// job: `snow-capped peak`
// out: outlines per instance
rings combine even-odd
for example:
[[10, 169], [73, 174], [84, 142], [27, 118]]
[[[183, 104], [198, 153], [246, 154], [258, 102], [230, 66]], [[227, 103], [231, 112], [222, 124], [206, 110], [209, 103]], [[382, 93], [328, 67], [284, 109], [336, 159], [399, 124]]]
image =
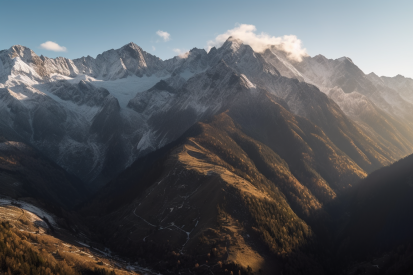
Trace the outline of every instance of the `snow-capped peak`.
[[243, 41], [235, 37], [230, 36], [225, 42], [222, 46], [222, 48], [229, 48], [234, 51], [236, 51], [243, 45]]
[[[405, 98], [413, 102], [413, 97], [408, 95], [413, 88], [411, 81], [400, 76], [390, 79], [377, 77], [383, 87], [391, 88], [391, 93], [378, 94], [374, 87], [373, 75], [367, 76], [347, 57], [334, 60], [319, 55], [312, 58], [307, 56], [300, 62], [291, 61], [285, 53], [276, 47], [270, 47], [263, 52], [258, 52], [235, 37], [229, 37], [220, 48], [212, 48], [208, 53], [203, 49], [192, 48], [184, 58], [179, 57], [163, 60], [147, 52], [132, 42], [121, 47], [103, 52], [95, 58], [88, 56], [72, 60], [62, 57], [55, 58], [39, 57], [28, 48], [18, 45], [0, 52], [0, 86], [7, 89], [0, 89], [0, 125], [7, 125], [9, 131], [16, 131], [57, 163], [86, 181], [91, 181], [103, 171], [118, 172], [139, 156], [166, 144], [179, 136], [194, 123], [222, 111], [238, 98], [257, 95], [264, 91], [282, 99], [287, 109], [298, 115], [310, 118], [319, 116], [314, 113], [321, 101], [326, 103], [328, 98], [308, 82], [315, 85], [339, 103], [347, 113], [356, 116], [365, 102], [376, 103], [368, 92], [373, 91], [383, 104], [383, 109], [392, 110], [388, 106], [395, 106]], [[403, 89], [402, 98], [394, 95], [396, 89]], [[111, 159], [120, 160], [114, 168]], [[81, 156], [82, 162], [73, 162]]]

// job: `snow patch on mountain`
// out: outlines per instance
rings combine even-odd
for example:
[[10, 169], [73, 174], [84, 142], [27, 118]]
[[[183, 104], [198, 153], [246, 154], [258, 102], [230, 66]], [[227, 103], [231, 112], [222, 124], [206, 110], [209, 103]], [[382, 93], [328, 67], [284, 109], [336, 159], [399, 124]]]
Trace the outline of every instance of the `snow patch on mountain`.
[[166, 78], [169, 76], [160, 77], [153, 75], [151, 76], [144, 76], [140, 77], [134, 76], [129, 76], [126, 78], [119, 79], [110, 81], [98, 80], [97, 79], [91, 80], [91, 84], [97, 87], [101, 87], [107, 89], [119, 102], [121, 108], [125, 108], [130, 100], [136, 96], [136, 94], [144, 91], [149, 89], [161, 80]]
[[43, 84], [35, 85], [36, 90], [40, 92], [46, 96], [50, 98], [58, 104], [65, 110], [73, 114], [73, 116], [79, 119], [84, 119], [89, 122], [91, 122], [93, 118], [101, 108], [101, 106], [90, 106], [85, 104], [79, 105], [72, 101], [62, 99], [50, 91], [51, 85], [47, 83], [48, 84]]

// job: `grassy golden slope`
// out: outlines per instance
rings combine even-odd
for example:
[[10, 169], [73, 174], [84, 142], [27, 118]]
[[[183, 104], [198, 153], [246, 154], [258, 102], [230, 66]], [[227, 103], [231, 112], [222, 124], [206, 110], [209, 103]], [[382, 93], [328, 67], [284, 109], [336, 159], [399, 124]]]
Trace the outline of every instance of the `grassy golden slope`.
[[[116, 266], [116, 262], [95, 252], [94, 250], [82, 245], [76, 244], [75, 239], [68, 233], [61, 229], [56, 228], [55, 230], [60, 231], [52, 234], [46, 223], [36, 215], [19, 207], [11, 205], [3, 204], [0, 208], [0, 272], [12, 272], [9, 274], [116, 274], [135, 274], [134, 272], [130, 272]], [[56, 234], [62, 238], [54, 237]]]

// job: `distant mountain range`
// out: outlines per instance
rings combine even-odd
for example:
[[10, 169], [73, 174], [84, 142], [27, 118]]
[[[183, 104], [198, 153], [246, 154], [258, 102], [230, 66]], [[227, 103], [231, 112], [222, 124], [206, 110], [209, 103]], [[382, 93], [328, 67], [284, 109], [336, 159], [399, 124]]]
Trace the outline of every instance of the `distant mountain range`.
[[[274, 46], [268, 46], [264, 52], [257, 52], [240, 40], [231, 37], [219, 48], [212, 48], [209, 52], [196, 48], [183, 55], [164, 61], [146, 52], [132, 42], [119, 49], [106, 51], [95, 58], [89, 56], [77, 59], [39, 57], [30, 49], [18, 45], [0, 52], [0, 135], [4, 139], [0, 146], [0, 176], [11, 178], [7, 187], [0, 187], [0, 192], [9, 196], [30, 196], [64, 208], [78, 206], [74, 212], [92, 232], [89, 237], [112, 248], [125, 256], [166, 273], [190, 272], [197, 263], [198, 273], [221, 272], [225, 269], [244, 273], [323, 274], [339, 271], [330, 265], [334, 260], [340, 268], [364, 268], [347, 260], [339, 261], [327, 251], [340, 251], [345, 258], [356, 249], [351, 241], [360, 238], [357, 219], [367, 219], [379, 199], [366, 199], [363, 211], [350, 203], [357, 197], [368, 198], [366, 186], [375, 190], [368, 174], [413, 153], [413, 79], [402, 77], [379, 77], [373, 73], [366, 75], [347, 57], [331, 60], [321, 55], [303, 58], [301, 62], [290, 60], [287, 53]], [[375, 251], [388, 251], [401, 240], [390, 240], [386, 247], [377, 247]], [[370, 251], [363, 251], [357, 261], [362, 262]], [[40, 174], [37, 180], [30, 180], [35, 171]], [[31, 188], [23, 188], [14, 182], [23, 182]]]
[[[51, 59], [37, 55], [28, 48], [17, 46], [0, 52], [1, 108], [1, 131], [31, 144], [57, 163], [86, 182], [100, 185], [127, 167], [137, 158], [161, 147], [176, 139], [195, 123], [224, 111], [237, 97], [237, 85], [252, 93], [258, 90], [263, 90], [284, 100], [290, 112], [306, 118], [322, 129], [334, 143], [368, 172], [412, 152], [412, 102], [411, 92], [413, 80], [399, 76], [395, 79], [366, 75], [348, 58], [329, 60], [322, 56], [304, 58], [303, 62], [290, 61], [282, 51], [271, 47], [263, 53], [257, 53], [239, 40], [231, 38], [220, 48], [211, 50], [208, 54], [205, 50], [193, 49], [184, 57], [178, 57], [163, 61], [131, 43], [117, 50], [110, 50], [99, 55], [95, 59], [90, 56], [73, 60], [62, 58]], [[357, 130], [348, 131], [347, 127], [356, 127]], [[359, 144], [369, 138], [368, 144]], [[373, 160], [369, 154], [377, 155]]]

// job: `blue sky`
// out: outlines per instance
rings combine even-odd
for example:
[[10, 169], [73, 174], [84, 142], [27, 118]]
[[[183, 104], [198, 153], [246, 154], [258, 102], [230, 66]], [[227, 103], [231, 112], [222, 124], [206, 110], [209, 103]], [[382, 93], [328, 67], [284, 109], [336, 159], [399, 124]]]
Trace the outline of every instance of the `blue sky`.
[[[147, 51], [163, 59], [171, 58], [180, 51], [188, 50], [194, 47], [205, 48], [209, 41], [241, 24], [255, 25], [257, 35], [263, 32], [271, 36], [296, 35], [301, 41], [303, 46], [311, 56], [321, 54], [329, 58], [349, 57], [366, 73], [375, 72], [379, 75], [393, 76], [400, 74], [413, 78], [413, 1], [372, 1], [368, 0], [348, 1], [244, 1], [240, 0], [202, 1], [163, 1], [157, 0], [149, 1], [85, 1], [15, 1], [1, 0], [0, 5], [0, 49], [6, 49], [16, 44], [27, 46], [37, 53], [50, 57], [62, 56], [72, 58], [90, 55], [94, 57], [105, 50], [119, 47], [133, 41]], [[48, 41], [52, 41], [65, 48], [65, 52], [58, 52], [42, 49], [40, 45]], [[156, 34], [159, 30], [170, 34], [168, 42]]]

